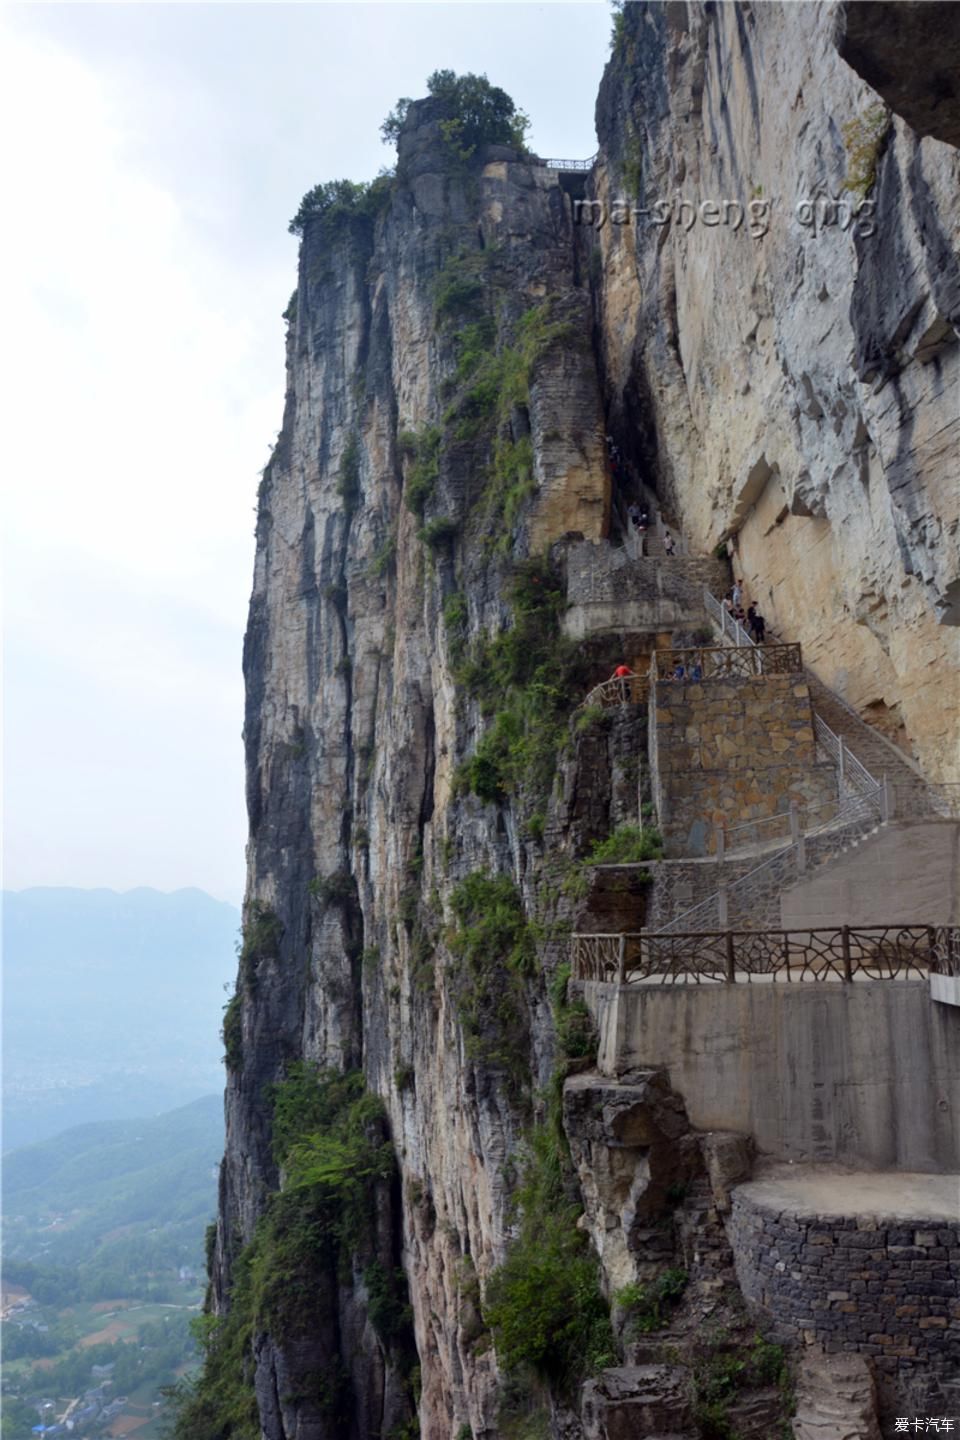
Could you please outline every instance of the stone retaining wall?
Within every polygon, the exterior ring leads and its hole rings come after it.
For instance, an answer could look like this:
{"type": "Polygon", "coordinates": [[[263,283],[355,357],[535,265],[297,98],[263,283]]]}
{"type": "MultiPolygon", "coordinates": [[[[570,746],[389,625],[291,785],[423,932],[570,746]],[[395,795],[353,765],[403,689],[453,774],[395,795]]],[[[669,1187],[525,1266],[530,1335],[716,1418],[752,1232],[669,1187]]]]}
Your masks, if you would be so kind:
{"type": "Polygon", "coordinates": [[[787,811],[790,804],[818,806],[836,797],[836,779],[833,767],[817,761],[810,700],[807,682],[799,676],[770,676],[689,682],[661,681],[650,687],[650,752],[655,800],[668,856],[710,854],[715,847],[714,824],[723,819],[729,826],[787,811]]]}
{"type": "Polygon", "coordinates": [[[879,1370],[948,1369],[960,1363],[960,1223],[886,1220],[870,1216],[809,1216],[759,1205],[749,1194],[749,1186],[735,1190],[729,1228],[738,1279],[745,1298],[768,1314],[784,1337],[822,1345],[829,1352],[853,1351],[872,1357],[879,1370]]]}
{"type": "Polygon", "coordinates": [[[731,883],[759,864],[757,856],[749,856],[724,862],[722,867],[708,860],[693,861],[673,860],[650,862],[643,867],[651,873],[652,881],[647,891],[645,928],[658,931],[682,913],[708,899],[717,892],[721,880],[731,883]]]}
{"type": "Polygon", "coordinates": [[[563,622],[567,635],[577,640],[602,631],[627,631],[670,634],[678,629],[701,628],[707,632],[710,628],[703,601],[704,587],[719,595],[729,586],[727,564],[711,557],[650,557],[633,560],[622,547],[581,542],[569,546],[566,557],[568,611],[563,622]]]}

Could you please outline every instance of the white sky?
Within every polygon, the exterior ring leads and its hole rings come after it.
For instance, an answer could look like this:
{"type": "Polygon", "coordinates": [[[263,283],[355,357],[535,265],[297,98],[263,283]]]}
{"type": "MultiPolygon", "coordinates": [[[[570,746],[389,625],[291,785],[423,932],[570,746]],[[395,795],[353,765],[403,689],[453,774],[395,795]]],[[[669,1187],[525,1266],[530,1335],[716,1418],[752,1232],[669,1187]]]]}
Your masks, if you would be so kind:
{"type": "Polygon", "coordinates": [[[253,562],[253,508],[259,475],[280,424],[284,384],[282,312],[295,282],[296,242],[285,229],[303,193],[320,179],[371,177],[394,157],[379,141],[378,124],[400,95],[424,95],[426,75],[438,67],[485,72],[529,113],[538,154],[586,157],[594,151],[593,105],[608,46],[610,10],[601,0],[590,4],[290,5],[43,5],[7,7],[0,15],[0,120],[6,148],[0,252],[4,311],[3,400],[5,660],[5,885],[196,886],[235,903],[241,897],[246,823],[243,801],[241,644],[253,562]]]}

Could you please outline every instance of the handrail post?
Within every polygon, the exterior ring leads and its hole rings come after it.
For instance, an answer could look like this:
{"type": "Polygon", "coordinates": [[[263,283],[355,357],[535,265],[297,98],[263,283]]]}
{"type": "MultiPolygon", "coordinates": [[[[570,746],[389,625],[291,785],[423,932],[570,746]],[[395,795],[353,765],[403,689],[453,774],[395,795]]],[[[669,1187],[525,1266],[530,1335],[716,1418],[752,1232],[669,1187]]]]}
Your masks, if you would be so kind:
{"type": "Polygon", "coordinates": [[[794,844],[799,840],[800,836],[799,814],[797,802],[792,799],[789,803],[789,831],[791,840],[794,844]]]}
{"type": "Polygon", "coordinates": [[[838,736],[839,756],[839,781],[841,794],[844,786],[845,771],[844,752],[845,750],[843,738],[838,736]]]}
{"type": "Polygon", "coordinates": [[[725,847],[726,835],[725,826],[722,822],[714,826],[715,834],[716,859],[718,864],[723,864],[725,856],[725,847]]]}
{"type": "Polygon", "coordinates": [[[801,832],[799,810],[795,800],[791,800],[789,813],[790,833],[791,842],[797,847],[797,863],[798,871],[801,875],[806,873],[806,836],[801,832]]]}
{"type": "Polygon", "coordinates": [[[850,927],[844,924],[841,928],[841,941],[844,977],[845,983],[851,983],[853,979],[852,963],[850,947],[850,927]]]}
{"type": "Polygon", "coordinates": [[[618,985],[623,986],[626,982],[626,937],[625,933],[621,933],[619,937],[618,976],[618,985]]]}
{"type": "Polygon", "coordinates": [[[937,970],[936,944],[936,928],[929,925],[926,929],[928,949],[928,970],[937,970]]]}
{"type": "Polygon", "coordinates": [[[718,887],[718,912],[719,928],[726,929],[728,922],[728,906],[727,885],[725,880],[721,880],[718,887]]]}
{"type": "Polygon", "coordinates": [[[725,977],[726,983],[732,984],[735,983],[735,953],[733,939],[733,932],[728,928],[725,929],[725,977]]]}
{"type": "Polygon", "coordinates": [[[881,782],[880,809],[880,816],[883,823],[888,822],[892,817],[892,811],[890,787],[888,774],[884,772],[881,782]]]}

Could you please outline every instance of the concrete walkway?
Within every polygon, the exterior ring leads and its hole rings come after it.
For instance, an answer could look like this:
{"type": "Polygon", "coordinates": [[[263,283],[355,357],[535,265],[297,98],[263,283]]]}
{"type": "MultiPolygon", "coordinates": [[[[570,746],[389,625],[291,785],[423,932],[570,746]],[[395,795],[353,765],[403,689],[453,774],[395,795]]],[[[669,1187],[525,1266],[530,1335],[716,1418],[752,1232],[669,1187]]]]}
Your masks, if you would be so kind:
{"type": "Polygon", "coordinates": [[[862,1172],[830,1167],[779,1166],[772,1169],[762,1178],[737,1188],[763,1208],[779,1209],[797,1216],[863,1216],[878,1220],[935,1221],[954,1223],[960,1218],[960,1174],[941,1175],[911,1172],[862,1172]]]}

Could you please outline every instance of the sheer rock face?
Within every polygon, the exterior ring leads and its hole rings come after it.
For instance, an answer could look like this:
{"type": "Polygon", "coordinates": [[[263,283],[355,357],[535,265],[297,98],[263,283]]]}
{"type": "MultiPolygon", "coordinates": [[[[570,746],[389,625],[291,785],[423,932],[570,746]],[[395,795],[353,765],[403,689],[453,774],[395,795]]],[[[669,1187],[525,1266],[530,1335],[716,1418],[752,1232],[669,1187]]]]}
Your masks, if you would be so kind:
{"type": "MultiPolygon", "coordinates": [[[[247,1240],[278,1175],[270,1156],[268,1087],[292,1058],[362,1069],[386,1102],[402,1177],[403,1214],[394,1262],[408,1268],[423,1379],[421,1421],[424,1435],[447,1436],[469,1422],[478,1436],[494,1426],[493,1352],[476,1346],[475,1280],[503,1255],[509,1163],[529,1119],[529,1104],[506,1074],[466,1054],[444,934],[444,902],[457,880],[476,869],[524,874],[526,849],[497,807],[452,794],[452,773],[483,725],[476,707],[455,687],[441,608],[454,589],[469,597],[468,634],[506,623],[506,576],[515,558],[541,550],[569,528],[598,539],[606,524],[608,501],[600,391],[591,345],[589,293],[574,283],[575,255],[569,203],[552,172],[499,148],[478,171],[452,165],[430,100],[414,106],[401,142],[400,181],[379,217],[307,222],[288,337],[288,392],[282,433],[261,485],[255,577],[247,640],[248,896],[273,908],[284,927],[277,957],[260,963],[253,986],[243,991],[242,1065],[229,1075],[216,1294],[224,1306],[231,1259],[247,1240]],[[453,520],[458,533],[431,551],[417,535],[422,521],[403,503],[404,467],[396,436],[437,424],[450,400],[460,316],[437,319],[443,265],[455,256],[468,257],[457,273],[480,276],[495,323],[505,328],[550,296],[550,322],[564,327],[563,345],[545,347],[534,365],[527,411],[516,423],[532,433],[536,490],[506,543],[485,497],[489,456],[469,439],[444,445],[423,520],[453,520]],[[398,1089],[397,1072],[416,1075],[398,1089]]],[[[260,1337],[257,1370],[264,1432],[271,1439],[327,1435],[323,1415],[307,1400],[278,1402],[320,1356],[350,1349],[358,1398],[364,1392],[363,1354],[374,1390],[393,1383],[370,1327],[344,1316],[364,1298],[347,1287],[314,1356],[299,1357],[260,1337]]],[[[532,998],[529,1031],[534,1084],[549,1077],[552,1044],[544,999],[532,998]]],[[[380,1416],[357,1421],[357,1435],[380,1434],[380,1416]]]]}
{"type": "Polygon", "coordinates": [[[638,5],[626,6],[621,37],[603,81],[596,111],[602,154],[595,175],[596,196],[607,205],[625,194],[649,212],[662,200],[680,220],[606,225],[591,235],[601,254],[598,315],[606,376],[621,435],[645,473],[671,501],[697,550],[735,535],[737,567],[773,629],[804,644],[809,663],[858,708],[909,749],[934,779],[960,779],[954,721],[960,585],[960,491],[955,470],[958,450],[960,153],[944,143],[918,137],[896,116],[887,130],[877,112],[878,97],[836,53],[832,5],[638,5]],[[860,191],[874,167],[877,181],[859,214],[860,191]]]}
{"type": "MultiPolygon", "coordinates": [[[[307,221],[287,342],[287,394],[282,433],[261,485],[254,580],[245,656],[249,898],[274,910],[283,935],[241,978],[239,1059],[229,1071],[213,1296],[219,1310],[229,1306],[231,1268],[280,1179],[271,1153],[269,1087],[295,1059],[362,1070],[386,1104],[401,1180],[379,1197],[377,1253],[407,1271],[422,1378],[420,1431],[429,1440],[497,1434],[496,1362],[478,1314],[478,1286],[506,1251],[516,1152],[554,1066],[553,1028],[542,979],[525,982],[523,1085],[465,1037],[458,1010],[458,965],[447,944],[452,887],[474,870],[511,874],[529,903],[543,856],[511,807],[455,793],[454,773],[488,723],[456,681],[444,601],[463,596],[466,639],[506,626],[511,566],[571,532],[599,541],[610,522],[603,404],[620,445],[673,506],[695,553],[736,531],[740,565],[772,628],[806,644],[808,658],[855,703],[885,720],[935,774],[949,775],[952,716],[948,663],[956,648],[957,490],[948,466],[956,444],[955,152],[896,123],[878,155],[874,237],[801,224],[795,201],[839,191],[846,165],[841,128],[872,96],[833,50],[830,6],[634,5],[600,91],[597,196],[609,200],[635,170],[645,195],[771,201],[767,234],[703,225],[648,229],[607,224],[591,244],[555,174],[501,146],[458,166],[444,142],[435,101],[413,104],[401,137],[398,181],[381,213],[307,221]],[[474,277],[499,338],[515,339],[520,318],[548,298],[559,338],[538,350],[526,404],[510,417],[514,440],[531,436],[534,492],[509,510],[491,493],[489,446],[448,422],[422,519],[403,502],[414,465],[402,432],[425,433],[456,399],[457,337],[471,317],[437,305],[453,258],[455,275],[474,277]],[[443,521],[429,548],[418,532],[443,521]]],[[[265,1440],[334,1440],[309,1376],[343,1362],[355,1396],[352,1440],[386,1433],[408,1405],[397,1366],[370,1326],[361,1276],[351,1276],[317,1299],[317,1332],[311,1344],[256,1337],[256,1378],[265,1440]]],[[[577,853],[627,816],[616,736],[584,733],[564,761],[545,824],[545,852],[577,853]]]]}

